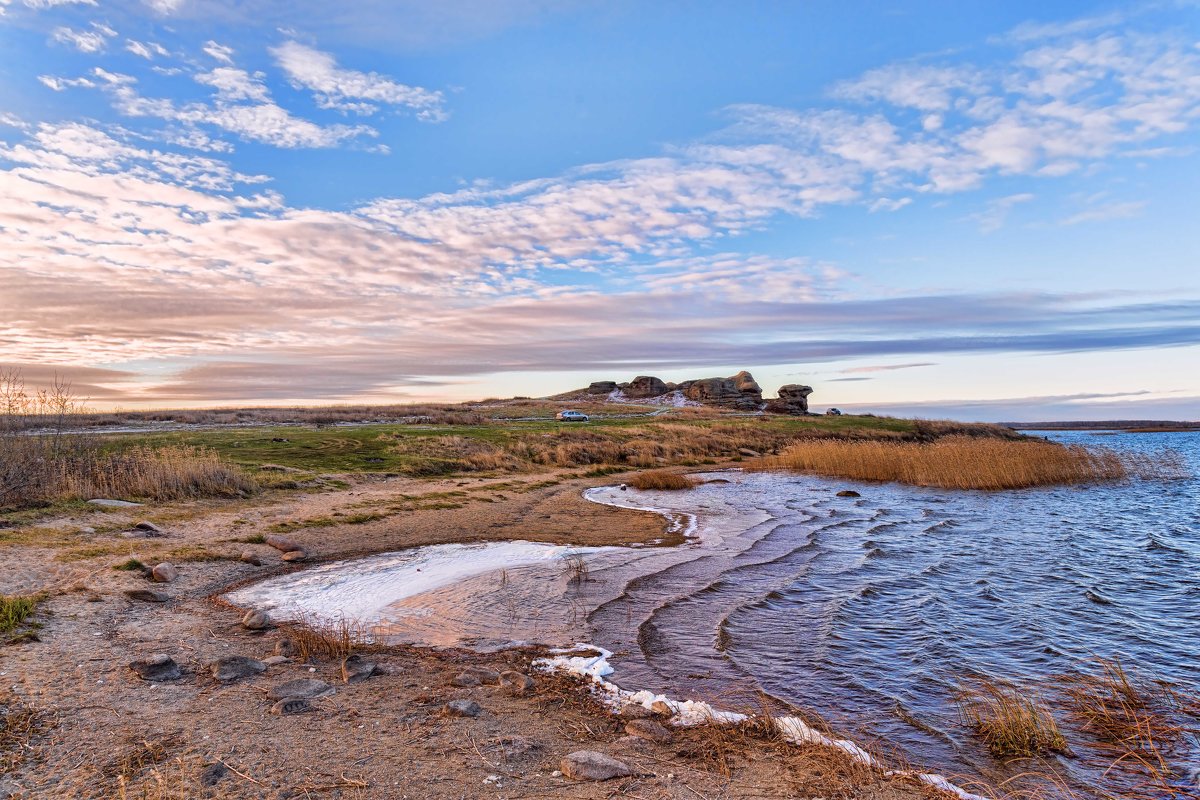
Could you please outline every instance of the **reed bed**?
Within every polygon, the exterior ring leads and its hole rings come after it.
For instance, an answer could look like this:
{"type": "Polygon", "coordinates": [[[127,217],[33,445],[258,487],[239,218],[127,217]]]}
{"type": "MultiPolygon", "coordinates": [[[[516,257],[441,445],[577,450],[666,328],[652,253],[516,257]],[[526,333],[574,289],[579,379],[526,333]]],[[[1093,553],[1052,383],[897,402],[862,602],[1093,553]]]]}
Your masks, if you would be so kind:
{"type": "MultiPolygon", "coordinates": [[[[891,481],[938,488],[996,490],[1120,480],[1135,475],[1149,477],[1156,473],[1154,459],[1141,459],[1132,471],[1124,458],[1110,449],[1058,444],[1039,440],[1019,440],[953,436],[931,442],[881,441],[803,440],[789,447],[778,456],[761,459],[751,467],[762,470],[781,469],[796,470],[863,481],[891,481]]],[[[1169,461],[1162,465],[1162,471],[1170,472],[1174,467],[1169,461]]]]}
{"type": "Polygon", "coordinates": [[[957,699],[964,724],[974,729],[993,754],[1000,757],[1029,757],[1054,753],[1069,753],[1068,745],[1054,717],[1043,703],[1025,689],[984,679],[980,679],[961,690],[957,699]]]}
{"type": "Polygon", "coordinates": [[[693,488],[697,482],[689,476],[665,470],[652,470],[654,471],[639,472],[628,480],[628,485],[639,490],[683,490],[693,488]]]}

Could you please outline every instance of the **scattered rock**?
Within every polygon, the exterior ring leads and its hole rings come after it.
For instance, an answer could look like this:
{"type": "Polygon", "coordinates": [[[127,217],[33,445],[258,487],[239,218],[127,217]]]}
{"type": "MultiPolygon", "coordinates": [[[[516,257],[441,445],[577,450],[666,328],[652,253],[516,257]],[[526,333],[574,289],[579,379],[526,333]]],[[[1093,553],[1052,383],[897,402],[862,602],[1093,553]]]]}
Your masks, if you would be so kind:
{"type": "Polygon", "coordinates": [[[222,762],[217,761],[209,765],[201,772],[200,779],[201,784],[206,787],[211,787],[215,785],[229,773],[228,767],[222,762]]]}
{"type": "Polygon", "coordinates": [[[182,678],[182,673],[178,665],[168,654],[155,654],[142,659],[136,660],[129,663],[128,667],[143,680],[154,682],[174,681],[182,678]]]}
{"type": "Polygon", "coordinates": [[[499,684],[508,694],[516,696],[522,696],[527,694],[535,688],[535,682],[533,678],[520,672],[512,670],[508,670],[501,673],[499,677],[499,684]]]}
{"type": "Polygon", "coordinates": [[[577,751],[563,758],[560,764],[561,771],[568,777],[580,781],[603,781],[621,777],[627,777],[633,775],[631,768],[623,762],[601,753],[594,751],[577,751]]]}
{"type": "Polygon", "coordinates": [[[290,662],[292,660],[286,656],[278,655],[273,655],[260,659],[268,666],[274,666],[290,662]]]}
{"type": "Polygon", "coordinates": [[[93,505],[111,507],[139,507],[143,504],[113,499],[91,499],[86,502],[93,505]]]}
{"type": "Polygon", "coordinates": [[[168,595],[148,589],[134,589],[125,591],[125,595],[131,599],[144,602],[163,603],[171,599],[168,595]]]}
{"type": "Polygon", "coordinates": [[[263,662],[244,656],[228,656],[219,659],[210,665],[211,673],[215,679],[224,682],[230,682],[262,673],[266,670],[266,666],[263,662]]]}
{"type": "Polygon", "coordinates": [[[836,496],[841,497],[861,497],[861,494],[859,492],[852,490],[843,490],[836,493],[836,496]]]}
{"type": "Polygon", "coordinates": [[[287,537],[273,534],[265,536],[265,543],[270,546],[284,553],[295,551],[303,551],[304,547],[297,542],[287,537]]]}
{"type": "Polygon", "coordinates": [[[341,668],[344,683],[353,683],[368,678],[376,673],[377,669],[375,664],[367,661],[357,654],[352,654],[343,660],[341,668]]]}
{"type": "Polygon", "coordinates": [[[274,651],[275,655],[287,657],[291,658],[296,656],[298,652],[298,648],[293,640],[284,636],[276,642],[274,651]]]}
{"type": "Polygon", "coordinates": [[[654,714],[666,716],[672,716],[675,712],[668,703],[662,700],[656,700],[651,705],[650,709],[654,714]]]}
{"type": "Polygon", "coordinates": [[[133,526],[133,530],[140,531],[153,536],[161,536],[165,535],[163,530],[152,522],[146,521],[140,521],[133,526]]]}
{"type": "Polygon", "coordinates": [[[269,615],[264,611],[256,609],[250,609],[243,617],[241,623],[247,630],[264,630],[270,627],[271,621],[269,615]]]}
{"type": "Polygon", "coordinates": [[[261,566],[262,562],[259,556],[255,552],[247,550],[242,552],[240,556],[240,561],[256,566],[261,566]]]}
{"type": "Polygon", "coordinates": [[[286,698],[278,701],[273,704],[270,711],[273,715],[290,715],[314,711],[315,707],[307,699],[301,698],[286,698]]]}
{"type": "Polygon", "coordinates": [[[482,708],[478,703],[473,700],[467,699],[459,699],[448,702],[444,707],[444,713],[449,716],[472,717],[472,718],[480,716],[483,712],[482,708]]]}
{"type": "Polygon", "coordinates": [[[653,713],[644,706],[636,703],[631,703],[621,708],[619,712],[619,716],[625,719],[642,719],[649,718],[653,713]]]}
{"type": "Polygon", "coordinates": [[[308,678],[302,678],[285,682],[271,688],[268,692],[268,698],[273,701],[283,700],[291,698],[298,699],[316,699],[334,694],[337,689],[323,680],[308,678]]]}
{"type": "Polygon", "coordinates": [[[757,458],[761,457],[761,453],[755,450],[748,448],[739,448],[738,452],[741,456],[749,458],[757,458]]]}
{"type": "Polygon", "coordinates": [[[653,719],[636,719],[628,722],[625,727],[626,734],[658,743],[665,743],[671,741],[673,737],[669,730],[653,719]]]}
{"type": "Polygon", "coordinates": [[[178,576],[178,569],[168,562],[162,562],[151,569],[151,576],[154,581],[163,583],[175,581],[178,576]]]}
{"type": "Polygon", "coordinates": [[[282,553],[281,560],[289,563],[302,561],[307,558],[307,553],[303,550],[293,550],[282,553]]]}
{"type": "Polygon", "coordinates": [[[500,675],[496,672],[485,668],[477,667],[469,667],[459,674],[451,681],[452,685],[467,688],[486,684],[491,686],[500,682],[500,675]]]}

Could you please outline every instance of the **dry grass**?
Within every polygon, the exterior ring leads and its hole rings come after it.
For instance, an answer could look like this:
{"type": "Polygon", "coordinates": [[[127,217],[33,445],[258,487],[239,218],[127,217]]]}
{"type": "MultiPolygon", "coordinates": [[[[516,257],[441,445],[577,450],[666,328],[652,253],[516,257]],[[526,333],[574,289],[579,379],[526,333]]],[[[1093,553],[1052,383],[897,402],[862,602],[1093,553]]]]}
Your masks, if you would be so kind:
{"type": "Polygon", "coordinates": [[[572,551],[567,553],[562,556],[562,566],[563,574],[568,577],[569,581],[575,583],[581,583],[585,582],[589,579],[590,571],[589,567],[582,553],[572,551]]]}
{"type": "Polygon", "coordinates": [[[665,470],[650,471],[638,473],[628,480],[628,485],[639,490],[683,490],[693,488],[696,484],[695,480],[685,475],[665,470]]]}
{"type": "Polygon", "coordinates": [[[311,615],[305,615],[292,620],[280,623],[278,628],[294,643],[299,661],[342,660],[370,645],[370,635],[358,622],[341,617],[329,619],[311,615]]]}
{"type": "Polygon", "coordinates": [[[0,595],[0,633],[7,634],[19,629],[35,611],[42,597],[34,595],[0,595]]]}
{"type": "Polygon", "coordinates": [[[23,762],[31,747],[32,740],[49,725],[49,715],[45,712],[29,705],[21,698],[9,690],[0,692],[0,775],[11,774],[19,764],[23,762]]]}
{"type": "MultiPolygon", "coordinates": [[[[808,440],[797,443],[777,457],[764,459],[753,466],[758,469],[789,469],[865,481],[895,481],[914,485],[953,489],[1013,489],[1047,485],[1072,484],[1123,479],[1130,476],[1130,469],[1120,455],[1108,449],[1067,446],[1039,440],[1008,440],[954,436],[930,442],[808,440]]],[[[1147,476],[1153,472],[1151,463],[1140,463],[1137,474],[1147,476]]],[[[1163,471],[1170,472],[1173,466],[1168,459],[1163,471]]]]}
{"type": "Polygon", "coordinates": [[[964,723],[976,731],[993,754],[999,757],[1029,757],[1055,753],[1069,753],[1068,745],[1053,716],[1040,700],[1026,689],[981,679],[960,690],[957,700],[964,723]]]}

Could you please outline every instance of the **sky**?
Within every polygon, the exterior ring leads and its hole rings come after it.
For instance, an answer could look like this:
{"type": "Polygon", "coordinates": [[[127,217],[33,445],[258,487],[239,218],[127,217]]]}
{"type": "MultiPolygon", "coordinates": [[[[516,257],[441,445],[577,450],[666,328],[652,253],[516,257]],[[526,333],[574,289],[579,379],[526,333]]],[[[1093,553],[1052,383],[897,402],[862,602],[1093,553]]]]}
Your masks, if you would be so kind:
{"type": "Polygon", "coordinates": [[[546,394],[647,373],[673,381],[751,370],[770,397],[781,383],[811,384],[813,408],[980,420],[1200,419],[1200,2],[1177,0],[1138,4],[949,1],[657,2],[566,0],[365,0],[342,4],[305,0],[0,0],[0,364],[34,385],[60,376],[96,408],[415,402],[546,394]]]}

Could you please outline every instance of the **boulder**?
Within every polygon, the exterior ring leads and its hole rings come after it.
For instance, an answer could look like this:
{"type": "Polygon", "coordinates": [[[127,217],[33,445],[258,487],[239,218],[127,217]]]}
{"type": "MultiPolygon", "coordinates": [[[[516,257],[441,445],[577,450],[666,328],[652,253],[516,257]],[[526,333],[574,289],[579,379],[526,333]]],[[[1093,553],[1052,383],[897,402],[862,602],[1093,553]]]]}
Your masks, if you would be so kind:
{"type": "Polygon", "coordinates": [[[264,541],[268,545],[284,553],[295,551],[303,551],[303,546],[294,540],[287,537],[274,534],[266,536],[264,541]]]}
{"type": "Polygon", "coordinates": [[[230,682],[262,673],[266,670],[266,666],[263,662],[244,656],[229,656],[218,659],[210,665],[210,670],[213,677],[222,682],[230,682]]]}
{"type": "Polygon", "coordinates": [[[106,507],[117,507],[121,508],[130,507],[140,507],[142,504],[134,502],[125,501],[114,499],[97,498],[87,500],[87,503],[94,505],[106,507]]]}
{"type": "Polygon", "coordinates": [[[176,662],[169,656],[165,654],[155,654],[129,663],[128,667],[143,680],[153,682],[173,681],[182,678],[182,673],[176,662]]]}
{"type": "Polygon", "coordinates": [[[586,390],[586,393],[592,395],[607,395],[616,390],[618,387],[617,383],[613,381],[597,381],[591,383],[586,390]]]}
{"type": "Polygon", "coordinates": [[[308,699],[316,699],[335,694],[336,688],[322,680],[310,678],[301,678],[285,682],[277,685],[268,690],[268,699],[275,701],[291,698],[308,699]]]}
{"type": "Polygon", "coordinates": [[[367,678],[375,674],[377,670],[376,664],[365,660],[360,655],[352,654],[344,659],[341,666],[342,678],[345,683],[353,683],[367,678]]]}
{"type": "Polygon", "coordinates": [[[861,494],[859,492],[852,490],[841,490],[836,493],[836,497],[847,497],[854,498],[861,497],[861,494]]]}
{"type": "Polygon", "coordinates": [[[261,566],[262,562],[259,556],[253,551],[247,550],[240,553],[240,561],[256,566],[261,566]]]}
{"type": "Polygon", "coordinates": [[[152,536],[163,536],[164,534],[163,530],[152,522],[146,521],[140,521],[133,526],[134,530],[139,531],[152,536]]]}
{"type": "Polygon", "coordinates": [[[170,563],[164,562],[152,567],[151,574],[152,579],[156,582],[171,582],[177,579],[179,570],[170,563]]]}
{"type": "Polygon", "coordinates": [[[256,609],[250,609],[243,617],[241,622],[244,627],[249,630],[264,630],[270,627],[271,621],[269,616],[266,612],[256,609]]]}
{"type": "Polygon", "coordinates": [[[483,712],[482,707],[475,701],[468,699],[457,699],[449,702],[445,705],[443,710],[445,715],[449,716],[470,717],[472,718],[480,716],[483,712]]]}
{"type": "Polygon", "coordinates": [[[727,378],[707,378],[683,383],[678,386],[687,399],[707,405],[712,405],[746,411],[755,411],[760,409],[763,405],[761,388],[748,372],[743,371],[727,378]]]}
{"type": "Polygon", "coordinates": [[[631,398],[644,398],[661,396],[668,391],[667,386],[661,379],[651,376],[636,376],[624,389],[625,394],[631,398]]]}
{"type": "Polygon", "coordinates": [[[605,754],[594,751],[577,751],[563,758],[560,764],[560,768],[564,775],[575,780],[584,781],[603,781],[621,777],[627,777],[633,775],[632,769],[624,763],[605,754]]]}
{"type": "Polygon", "coordinates": [[[628,735],[659,743],[668,743],[673,737],[669,730],[653,719],[635,719],[628,722],[625,726],[625,730],[628,735]]]}
{"type": "Polygon", "coordinates": [[[780,387],[778,391],[778,398],[768,402],[768,410],[776,413],[798,415],[804,415],[808,413],[808,398],[814,390],[810,386],[795,384],[789,384],[780,387]]]}
{"type": "Polygon", "coordinates": [[[282,553],[281,560],[285,562],[291,563],[303,561],[307,559],[307,553],[303,550],[293,550],[282,553]]]}

